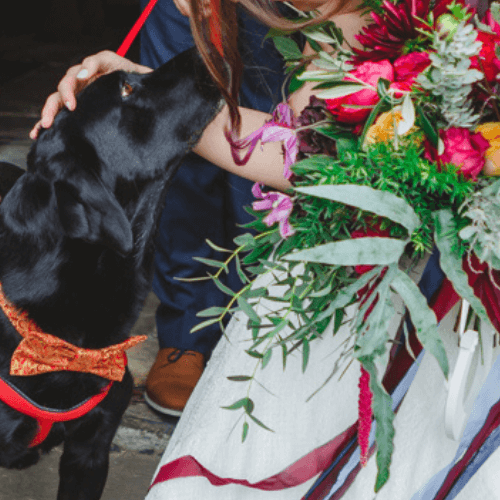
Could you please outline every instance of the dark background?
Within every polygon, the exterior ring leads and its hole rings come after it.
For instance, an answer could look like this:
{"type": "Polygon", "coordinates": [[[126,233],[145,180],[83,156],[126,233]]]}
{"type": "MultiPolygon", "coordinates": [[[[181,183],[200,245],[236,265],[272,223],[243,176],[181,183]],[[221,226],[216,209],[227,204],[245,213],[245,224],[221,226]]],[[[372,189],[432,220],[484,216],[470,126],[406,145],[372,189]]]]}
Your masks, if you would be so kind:
{"type": "MultiPolygon", "coordinates": [[[[2,6],[0,10],[0,92],[2,84],[38,67],[47,62],[47,55],[52,55],[53,63],[62,62],[62,53],[68,56],[72,52],[68,62],[79,62],[77,57],[88,55],[95,49],[108,48],[115,51],[119,44],[140,14],[139,0],[2,0],[2,6]]],[[[131,57],[137,57],[138,49],[136,41],[130,53],[131,57]]]]}

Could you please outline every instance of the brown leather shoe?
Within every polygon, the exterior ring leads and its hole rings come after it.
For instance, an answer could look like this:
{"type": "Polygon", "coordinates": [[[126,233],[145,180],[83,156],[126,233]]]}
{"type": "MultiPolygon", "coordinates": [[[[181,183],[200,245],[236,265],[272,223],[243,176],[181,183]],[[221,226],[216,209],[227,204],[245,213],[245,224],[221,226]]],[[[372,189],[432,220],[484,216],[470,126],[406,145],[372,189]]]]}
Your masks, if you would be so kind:
{"type": "Polygon", "coordinates": [[[194,388],[201,376],[204,368],[204,358],[202,354],[194,351],[184,351],[174,348],[162,348],[159,352],[147,378],[146,385],[145,401],[154,409],[162,413],[175,416],[180,416],[194,388]]]}

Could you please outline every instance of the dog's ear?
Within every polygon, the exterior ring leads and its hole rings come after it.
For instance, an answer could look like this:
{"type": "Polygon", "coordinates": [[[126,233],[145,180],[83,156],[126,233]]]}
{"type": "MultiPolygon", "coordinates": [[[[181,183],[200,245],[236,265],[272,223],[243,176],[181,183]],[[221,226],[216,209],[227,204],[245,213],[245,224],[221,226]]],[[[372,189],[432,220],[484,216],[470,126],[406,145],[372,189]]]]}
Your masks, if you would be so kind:
{"type": "Polygon", "coordinates": [[[107,189],[97,182],[84,182],[78,186],[66,180],[61,180],[54,183],[54,187],[57,201],[60,220],[65,232],[69,237],[82,239],[94,244],[103,244],[122,255],[128,255],[133,249],[133,236],[131,226],[123,209],[107,189]]]}

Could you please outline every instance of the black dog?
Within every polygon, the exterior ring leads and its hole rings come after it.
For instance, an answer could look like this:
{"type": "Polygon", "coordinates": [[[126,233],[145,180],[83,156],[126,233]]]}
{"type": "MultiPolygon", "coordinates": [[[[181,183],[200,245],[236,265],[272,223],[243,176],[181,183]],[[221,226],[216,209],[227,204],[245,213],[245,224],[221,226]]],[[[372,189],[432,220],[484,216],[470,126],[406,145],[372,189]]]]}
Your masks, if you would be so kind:
{"type": "MultiPolygon", "coordinates": [[[[205,127],[221,109],[222,99],[196,52],[190,49],[151,74],[141,75],[117,72],[101,77],[80,94],[75,112],[61,111],[50,129],[43,131],[29,154],[26,174],[6,164],[0,165],[0,282],[9,301],[22,310],[44,331],[79,347],[98,349],[125,341],[137,317],[152,283],[154,238],[166,186],[185,155],[195,144],[205,127]]],[[[41,454],[64,441],[64,450],[61,460],[58,500],[96,500],[100,498],[107,476],[110,444],[131,396],[132,379],[128,370],[122,381],[114,383],[109,393],[97,407],[77,420],[54,424],[46,440],[35,448],[29,446],[38,429],[37,421],[0,402],[0,466],[23,469],[36,462],[41,454]]],[[[69,409],[101,391],[110,381],[96,375],[69,371],[61,371],[32,376],[10,376],[9,371],[11,357],[22,338],[0,310],[0,376],[39,405],[53,409],[69,409]]]]}

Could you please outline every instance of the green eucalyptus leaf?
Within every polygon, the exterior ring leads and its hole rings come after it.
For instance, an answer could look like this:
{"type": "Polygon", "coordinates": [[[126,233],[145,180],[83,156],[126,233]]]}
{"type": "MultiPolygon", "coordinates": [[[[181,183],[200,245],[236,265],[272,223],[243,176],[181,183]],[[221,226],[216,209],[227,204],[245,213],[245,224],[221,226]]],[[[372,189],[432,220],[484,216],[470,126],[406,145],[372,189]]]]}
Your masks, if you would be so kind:
{"type": "Polygon", "coordinates": [[[405,227],[410,235],[422,223],[414,210],[406,201],[390,192],[377,190],[367,186],[361,186],[353,184],[346,184],[344,185],[324,185],[296,188],[296,191],[305,194],[335,201],[359,208],[365,211],[371,212],[383,217],[390,219],[405,227]]]}
{"type": "Polygon", "coordinates": [[[403,253],[408,240],[398,240],[393,238],[379,237],[368,237],[328,243],[304,250],[292,253],[283,257],[284,260],[298,261],[317,262],[328,264],[348,266],[365,265],[388,265],[397,262],[403,253]]]}
{"type": "Polygon", "coordinates": [[[435,230],[435,241],[440,253],[440,265],[443,271],[451,282],[457,293],[464,299],[468,301],[475,312],[480,318],[493,328],[487,313],[482,303],[476,296],[473,289],[468,283],[468,278],[462,267],[462,259],[452,250],[458,247],[458,238],[453,220],[453,213],[449,210],[439,210],[434,212],[435,230]]]}
{"type": "Polygon", "coordinates": [[[247,300],[241,296],[237,299],[237,300],[240,310],[241,310],[255,323],[260,325],[261,319],[250,304],[249,304],[247,300]]]}
{"type": "Polygon", "coordinates": [[[219,322],[219,318],[212,318],[212,319],[204,321],[203,322],[198,324],[191,329],[189,333],[193,333],[202,329],[215,323],[219,322]]]}
{"type": "Polygon", "coordinates": [[[351,303],[356,293],[363,288],[376,276],[381,272],[381,267],[377,267],[359,277],[355,282],[341,289],[330,303],[327,309],[317,316],[316,321],[321,321],[332,316],[339,309],[343,310],[348,305],[351,303]]]}
{"type": "Polygon", "coordinates": [[[198,317],[202,317],[219,316],[227,310],[225,309],[227,308],[214,306],[201,311],[200,311],[195,315],[198,317]]]}
{"type": "Polygon", "coordinates": [[[213,249],[220,252],[231,253],[232,253],[232,251],[219,246],[212,242],[211,240],[207,239],[206,238],[206,243],[213,249]]]}
{"type": "Polygon", "coordinates": [[[239,235],[233,239],[234,243],[238,246],[246,246],[251,247],[255,246],[255,242],[254,237],[253,235],[249,233],[244,233],[246,234],[239,235]]]}
{"type": "Polygon", "coordinates": [[[264,354],[262,359],[262,363],[261,368],[263,369],[266,367],[270,360],[272,356],[272,349],[267,349],[264,354]]]}
{"type": "MultiPolygon", "coordinates": [[[[357,358],[381,355],[385,352],[386,347],[389,337],[388,333],[390,324],[395,312],[392,303],[388,298],[389,292],[389,284],[396,272],[397,266],[391,266],[384,277],[382,281],[375,290],[370,290],[371,295],[378,294],[378,298],[373,308],[364,322],[365,325],[364,334],[357,339],[354,354],[357,358]]],[[[364,313],[361,313],[362,319],[364,319],[364,313]]]]}
{"type": "Polygon", "coordinates": [[[267,427],[263,422],[253,415],[249,414],[248,416],[258,425],[263,428],[271,432],[274,432],[271,428],[267,427]]]}
{"type": "Polygon", "coordinates": [[[426,299],[420,291],[417,285],[402,271],[398,270],[397,276],[392,281],[391,286],[395,292],[399,294],[408,309],[418,338],[424,348],[436,358],[446,378],[448,377],[449,367],[448,361],[445,349],[437,328],[437,320],[435,314],[429,307],[426,299]]]}
{"type": "Polygon", "coordinates": [[[227,265],[223,262],[217,261],[216,260],[199,257],[193,257],[193,260],[197,261],[209,266],[224,269],[227,273],[228,271],[227,265]]]}
{"type": "Polygon", "coordinates": [[[244,422],[242,432],[242,441],[243,443],[246,439],[248,434],[249,427],[249,424],[246,422],[244,422]]]}
{"type": "Polygon", "coordinates": [[[228,376],[227,379],[231,381],[240,382],[244,382],[252,380],[254,378],[251,376],[246,376],[239,375],[235,376],[228,376]]]}
{"type": "Polygon", "coordinates": [[[236,295],[232,290],[225,285],[217,278],[213,276],[212,275],[212,279],[215,284],[219,290],[228,295],[232,296],[232,297],[236,295]]]}
{"type": "Polygon", "coordinates": [[[276,48],[281,54],[285,60],[298,60],[302,59],[303,55],[296,42],[288,37],[281,36],[273,37],[273,41],[276,48]]]}
{"type": "Polygon", "coordinates": [[[236,410],[240,408],[246,408],[249,403],[250,399],[245,397],[228,406],[224,406],[221,408],[231,410],[236,410]]]}
{"type": "Polygon", "coordinates": [[[309,359],[310,349],[309,342],[307,338],[303,338],[302,351],[302,372],[305,372],[306,369],[308,364],[309,359]]]}
{"type": "Polygon", "coordinates": [[[332,99],[344,97],[354,94],[366,88],[364,85],[358,84],[342,82],[338,82],[338,84],[333,88],[321,91],[316,93],[316,97],[323,99],[332,99]]]}
{"type": "Polygon", "coordinates": [[[262,359],[263,357],[264,356],[260,353],[256,351],[250,350],[245,351],[251,356],[255,358],[262,359]]]}

